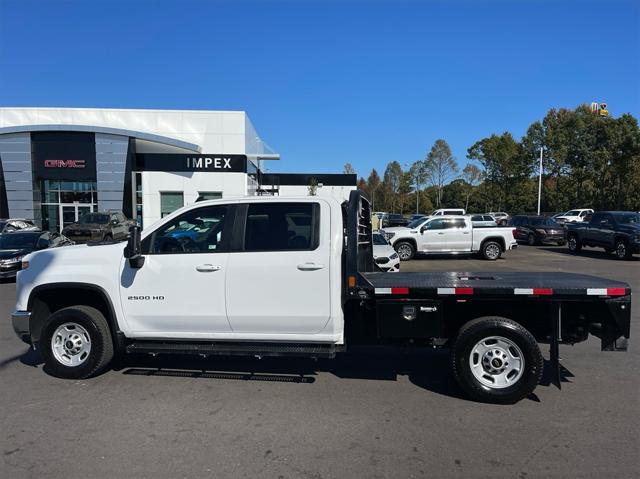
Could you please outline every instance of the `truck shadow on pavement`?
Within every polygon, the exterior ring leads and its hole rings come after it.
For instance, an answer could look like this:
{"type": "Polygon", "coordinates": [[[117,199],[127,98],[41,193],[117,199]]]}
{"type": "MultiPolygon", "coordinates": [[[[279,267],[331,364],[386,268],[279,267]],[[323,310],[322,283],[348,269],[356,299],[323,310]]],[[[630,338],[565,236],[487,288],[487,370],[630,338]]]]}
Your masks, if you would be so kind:
{"type": "MultiPolygon", "coordinates": [[[[284,358],[256,358],[212,356],[205,358],[194,356],[161,356],[131,355],[120,358],[113,369],[126,375],[137,376],[162,376],[204,379],[282,382],[309,384],[315,383],[318,373],[329,373],[339,378],[384,381],[397,381],[399,377],[406,376],[412,384],[434,393],[459,399],[468,400],[457,384],[449,369],[449,352],[445,350],[404,350],[400,348],[372,348],[368,347],[341,354],[334,359],[284,358]]],[[[551,386],[553,382],[548,361],[545,361],[545,367],[540,386],[551,386]]],[[[562,368],[561,373],[562,381],[567,382],[569,377],[573,377],[569,370],[562,368]]],[[[539,402],[538,397],[533,393],[528,399],[539,402]]]]}

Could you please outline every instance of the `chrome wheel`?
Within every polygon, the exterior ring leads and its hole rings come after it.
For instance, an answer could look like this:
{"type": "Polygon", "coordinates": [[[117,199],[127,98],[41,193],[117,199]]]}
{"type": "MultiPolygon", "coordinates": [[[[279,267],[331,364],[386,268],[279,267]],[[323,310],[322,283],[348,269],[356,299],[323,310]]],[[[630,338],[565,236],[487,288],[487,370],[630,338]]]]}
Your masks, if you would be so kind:
{"type": "Polygon", "coordinates": [[[501,253],[501,249],[500,246],[494,243],[490,243],[485,249],[485,254],[487,258],[487,259],[494,260],[498,259],[501,253]]]}
{"type": "Polygon", "coordinates": [[[404,261],[411,259],[413,252],[411,246],[407,244],[402,244],[398,246],[397,252],[401,260],[404,261]]]}
{"type": "Polygon", "coordinates": [[[622,259],[626,258],[627,253],[626,244],[621,241],[617,244],[616,249],[616,254],[618,258],[622,259]]]}
{"type": "Polygon", "coordinates": [[[576,251],[577,247],[577,241],[575,236],[571,236],[568,241],[568,246],[571,251],[576,251]]]}
{"type": "Polygon", "coordinates": [[[85,328],[74,322],[69,322],[61,325],[54,331],[51,341],[51,348],[54,358],[60,363],[66,366],[73,367],[78,366],[84,363],[90,355],[91,347],[91,340],[89,335],[85,328]]]}
{"type": "Polygon", "coordinates": [[[492,336],[483,339],[476,343],[472,350],[469,358],[470,368],[473,375],[482,385],[494,389],[502,389],[510,386],[516,383],[523,375],[525,363],[522,352],[515,342],[504,337],[496,336],[492,336]]]}

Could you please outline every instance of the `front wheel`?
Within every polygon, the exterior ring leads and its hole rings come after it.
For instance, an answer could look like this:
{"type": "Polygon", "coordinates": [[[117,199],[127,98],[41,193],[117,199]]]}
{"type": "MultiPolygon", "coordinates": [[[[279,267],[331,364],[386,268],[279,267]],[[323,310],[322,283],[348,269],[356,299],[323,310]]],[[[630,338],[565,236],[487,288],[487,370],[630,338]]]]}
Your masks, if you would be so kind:
{"type": "Polygon", "coordinates": [[[401,261],[407,261],[412,259],[415,255],[415,248],[411,242],[401,241],[395,245],[395,248],[401,261]]]}
{"type": "Polygon", "coordinates": [[[481,252],[484,259],[493,261],[499,259],[502,253],[502,249],[499,243],[495,241],[488,241],[482,246],[482,250],[481,252]]]}
{"type": "Polygon", "coordinates": [[[618,259],[625,260],[632,258],[632,253],[625,240],[619,240],[616,242],[615,251],[616,256],[618,259]]]}
{"type": "Polygon", "coordinates": [[[461,388],[472,398],[479,401],[505,404],[517,402],[531,394],[541,379],[543,370],[543,357],[535,339],[525,328],[515,321],[500,317],[482,317],[469,322],[461,328],[452,348],[451,362],[454,375],[461,388]]]}
{"type": "Polygon", "coordinates": [[[582,245],[575,234],[569,236],[568,241],[568,248],[571,253],[578,253],[582,250],[582,245]]]}
{"type": "Polygon", "coordinates": [[[533,234],[529,234],[527,240],[527,242],[529,246],[533,246],[536,244],[536,240],[534,235],[533,234]]]}
{"type": "Polygon", "coordinates": [[[40,343],[47,370],[54,376],[67,379],[84,379],[97,374],[106,368],[114,356],[113,344],[108,324],[103,314],[95,308],[83,305],[76,305],[58,310],[50,316],[44,328],[40,343]]]}

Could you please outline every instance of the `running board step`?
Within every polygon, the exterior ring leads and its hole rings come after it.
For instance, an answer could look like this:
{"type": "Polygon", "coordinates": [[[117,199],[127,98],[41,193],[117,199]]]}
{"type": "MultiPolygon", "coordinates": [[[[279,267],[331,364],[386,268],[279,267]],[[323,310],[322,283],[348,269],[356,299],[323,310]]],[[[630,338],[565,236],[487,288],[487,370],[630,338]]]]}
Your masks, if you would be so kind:
{"type": "Polygon", "coordinates": [[[171,342],[149,341],[136,341],[126,346],[126,353],[171,354],[216,355],[268,356],[296,356],[311,357],[334,358],[336,353],[344,350],[344,346],[332,344],[284,343],[261,343],[253,342],[249,343],[219,342],[171,342]]]}

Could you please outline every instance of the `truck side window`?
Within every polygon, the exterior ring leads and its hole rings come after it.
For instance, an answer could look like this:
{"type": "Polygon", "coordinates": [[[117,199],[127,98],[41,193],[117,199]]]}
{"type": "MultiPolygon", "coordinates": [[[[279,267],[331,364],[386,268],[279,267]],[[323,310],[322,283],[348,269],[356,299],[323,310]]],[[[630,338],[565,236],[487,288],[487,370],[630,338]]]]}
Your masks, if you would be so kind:
{"type": "Polygon", "coordinates": [[[465,228],[465,220],[460,218],[455,219],[447,220],[445,227],[445,228],[450,229],[461,229],[465,228]]]}
{"type": "Polygon", "coordinates": [[[435,219],[428,223],[427,224],[426,226],[428,230],[440,230],[445,228],[445,221],[447,220],[441,219],[435,219]]]}
{"type": "Polygon", "coordinates": [[[224,222],[227,211],[227,206],[210,206],[189,211],[159,228],[142,242],[142,254],[178,254],[201,253],[211,253],[220,252],[224,233],[224,222]]]}
{"type": "Polygon", "coordinates": [[[319,204],[315,203],[255,203],[248,206],[244,243],[244,251],[277,251],[314,250],[319,246],[319,204]]]}

